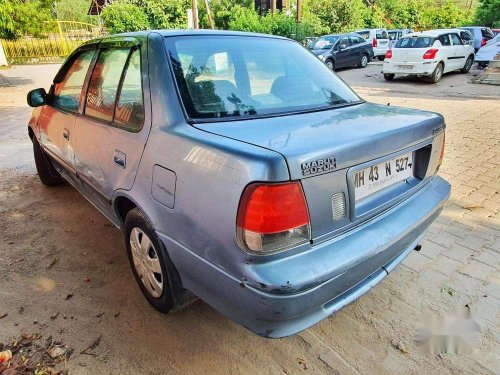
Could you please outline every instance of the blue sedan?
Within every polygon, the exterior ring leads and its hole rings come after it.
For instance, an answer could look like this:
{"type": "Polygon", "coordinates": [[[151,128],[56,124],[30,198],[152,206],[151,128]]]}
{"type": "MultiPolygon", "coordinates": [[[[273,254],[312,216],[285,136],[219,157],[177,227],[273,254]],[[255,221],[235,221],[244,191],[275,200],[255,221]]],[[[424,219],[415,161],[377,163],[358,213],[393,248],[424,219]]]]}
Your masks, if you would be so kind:
{"type": "Polygon", "coordinates": [[[419,245],[428,227],[440,213],[450,193],[450,185],[437,174],[444,154],[445,128],[444,118],[437,113],[366,103],[316,57],[294,41],[268,35],[215,31],[148,31],[106,37],[83,44],[66,60],[47,93],[42,87],[28,93],[28,104],[35,108],[28,125],[39,177],[47,187],[69,182],[123,232],[132,271],[145,297],[156,308],[165,313],[198,297],[258,335],[274,338],[292,335],[333,314],[371,289],[419,245]]]}

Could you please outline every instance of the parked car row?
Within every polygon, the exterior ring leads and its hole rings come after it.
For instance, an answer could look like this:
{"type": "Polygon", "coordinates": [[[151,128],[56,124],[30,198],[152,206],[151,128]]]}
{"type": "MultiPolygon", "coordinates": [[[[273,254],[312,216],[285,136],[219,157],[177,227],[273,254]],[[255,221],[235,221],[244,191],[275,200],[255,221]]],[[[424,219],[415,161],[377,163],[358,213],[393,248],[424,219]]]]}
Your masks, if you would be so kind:
{"type": "Polygon", "coordinates": [[[373,57],[385,62],[383,66],[384,78],[389,81],[399,74],[427,77],[434,83],[438,82],[444,73],[459,70],[463,73],[467,73],[474,62],[475,54],[483,47],[487,47],[487,51],[481,54],[480,66],[486,65],[488,60],[497,49],[497,44],[488,42],[494,39],[495,33],[487,27],[473,26],[452,29],[431,30],[422,32],[415,32],[411,29],[397,29],[388,31],[383,28],[357,30],[351,33],[326,35],[314,40],[309,41],[308,48],[332,70],[343,67],[355,66],[364,68],[373,57]]]}

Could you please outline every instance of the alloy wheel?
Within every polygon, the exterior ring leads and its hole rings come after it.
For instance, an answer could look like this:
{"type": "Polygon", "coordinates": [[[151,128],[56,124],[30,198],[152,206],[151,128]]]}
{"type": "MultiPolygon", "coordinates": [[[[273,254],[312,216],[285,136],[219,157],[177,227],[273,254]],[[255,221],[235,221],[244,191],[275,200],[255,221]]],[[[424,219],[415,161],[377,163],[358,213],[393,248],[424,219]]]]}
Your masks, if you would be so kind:
{"type": "Polygon", "coordinates": [[[153,297],[158,298],[162,295],[163,291],[164,280],[159,257],[158,254],[151,241],[144,231],[137,227],[134,227],[130,233],[130,242],[133,261],[136,272],[147,290],[153,297]]]}

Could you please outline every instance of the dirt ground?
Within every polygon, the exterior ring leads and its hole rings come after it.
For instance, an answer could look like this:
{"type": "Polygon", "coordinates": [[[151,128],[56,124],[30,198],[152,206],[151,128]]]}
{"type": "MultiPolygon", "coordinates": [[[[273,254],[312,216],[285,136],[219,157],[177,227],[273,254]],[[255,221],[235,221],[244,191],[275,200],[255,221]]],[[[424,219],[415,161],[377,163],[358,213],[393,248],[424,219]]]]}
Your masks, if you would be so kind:
{"type": "Polygon", "coordinates": [[[48,86],[58,67],[54,65],[17,66],[0,73],[0,343],[9,343],[24,333],[37,333],[43,341],[50,337],[75,350],[71,357],[56,367],[74,374],[308,374],[500,374],[500,290],[499,265],[500,243],[500,86],[469,84],[470,75],[453,74],[445,76],[439,84],[433,85],[414,79],[397,79],[390,83],[384,82],[378,64],[371,64],[365,69],[344,70],[338,73],[367,101],[437,111],[444,115],[448,125],[446,155],[441,174],[453,184],[453,194],[443,214],[432,226],[420,253],[414,253],[376,288],[335,315],[298,335],[280,340],[269,340],[258,337],[229,320],[202,301],[198,301],[185,310],[167,316],[156,312],[142,296],[134,280],[124,253],[124,242],[120,232],[70,186],[47,188],[38,181],[26,128],[30,109],[24,104],[28,89],[48,86]],[[435,355],[419,352],[414,342],[417,319],[424,314],[442,314],[469,305],[480,327],[479,342],[472,353],[435,355]],[[81,353],[94,342],[99,342],[90,352],[81,353]]]}

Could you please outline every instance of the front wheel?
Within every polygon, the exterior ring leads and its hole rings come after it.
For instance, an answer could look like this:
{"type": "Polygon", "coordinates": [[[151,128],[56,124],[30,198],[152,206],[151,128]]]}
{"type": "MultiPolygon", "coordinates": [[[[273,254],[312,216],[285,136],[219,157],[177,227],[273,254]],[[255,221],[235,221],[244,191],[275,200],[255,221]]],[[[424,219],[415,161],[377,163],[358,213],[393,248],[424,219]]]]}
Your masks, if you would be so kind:
{"type": "Polygon", "coordinates": [[[473,56],[469,56],[464,66],[460,71],[463,74],[465,74],[469,72],[472,66],[474,61],[474,57],[473,56]]]}
{"type": "Polygon", "coordinates": [[[333,71],[335,70],[335,64],[333,60],[328,59],[325,63],[328,68],[333,71]]]}
{"type": "Polygon", "coordinates": [[[361,68],[365,68],[367,65],[369,61],[368,55],[364,54],[361,57],[360,62],[359,60],[358,67],[361,68]]]}
{"type": "Polygon", "coordinates": [[[395,75],[396,74],[392,74],[384,73],[384,79],[387,81],[392,81],[394,79],[395,75]]]}
{"type": "Polygon", "coordinates": [[[44,185],[49,186],[55,186],[63,184],[65,181],[64,179],[57,171],[53,166],[48,158],[44,153],[38,141],[34,135],[32,140],[33,144],[34,159],[37,171],[40,180],[44,185]]]}
{"type": "Polygon", "coordinates": [[[170,262],[168,255],[164,246],[158,238],[151,224],[144,214],[139,209],[134,208],[127,215],[125,221],[124,228],[127,252],[130,263],[136,280],[139,285],[142,292],[151,305],[161,312],[166,313],[170,311],[175,306],[169,274],[169,269],[173,269],[170,262]]]}
{"type": "Polygon", "coordinates": [[[430,81],[435,84],[435,83],[439,82],[442,77],[444,68],[442,63],[439,63],[436,67],[434,71],[430,77],[430,81]]]}

